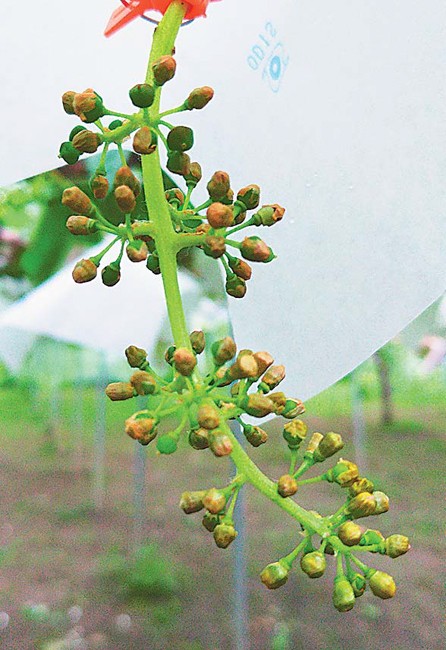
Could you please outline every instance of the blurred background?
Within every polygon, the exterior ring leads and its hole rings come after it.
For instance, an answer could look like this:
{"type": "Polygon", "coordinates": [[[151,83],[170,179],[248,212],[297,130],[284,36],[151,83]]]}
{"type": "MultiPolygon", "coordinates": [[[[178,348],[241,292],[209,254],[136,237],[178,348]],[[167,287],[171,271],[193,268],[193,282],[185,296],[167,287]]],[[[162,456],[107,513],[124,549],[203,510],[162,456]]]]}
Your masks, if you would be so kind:
{"type": "MultiPolygon", "coordinates": [[[[0,477],[2,488],[0,528],[0,648],[16,650],[124,649],[233,650],[292,650],[444,649],[442,576],[444,564],[444,483],[446,394],[446,299],[439,300],[397,337],[340,382],[307,402],[307,422],[313,430],[341,432],[347,441],[345,455],[391,497],[391,511],[378,522],[384,535],[398,532],[411,537],[411,553],[398,561],[379,556],[375,565],[393,574],[399,588],[395,600],[383,602],[367,593],[348,614],[339,614],[331,605],[331,576],[312,582],[297,570],[284,588],[274,592],[265,591],[258,578],[261,569],[294,547],[295,528],[282,512],[251,490],[239,516],[247,528],[229,551],[218,550],[196,516],[186,517],[177,506],[181,492],[223,484],[231,470],[227,462],[183,448],[175,457],[157,457],[154,448],[142,449],[123,434],[123,422],[132,409],[126,404],[107,403],[102,389],[109,381],[127,378],[128,368],[108,351],[87,345],[88,335],[75,340],[51,335],[51,323],[33,322],[29,300],[51,305],[59,271],[80,258],[83,248],[99,243],[98,234],[80,241],[65,230],[66,211],[60,204],[61,191],[75,182],[81,187],[87,184],[88,164],[72,166],[68,179],[63,168],[25,181],[0,192],[0,477]]],[[[225,306],[218,279],[196,265],[191,254],[181,262],[191,284],[189,311],[193,311],[194,326],[204,326],[215,338],[226,331],[225,306]],[[198,276],[207,282],[193,284],[198,276]]],[[[270,443],[251,454],[270,477],[279,478],[288,464],[279,421],[269,421],[270,443]]],[[[315,485],[300,493],[300,503],[324,513],[337,504],[340,496],[327,485],[315,485]]],[[[170,341],[165,319],[160,319],[150,352],[156,366],[170,341]]],[[[78,327],[88,329],[88,313],[78,327]]]]}

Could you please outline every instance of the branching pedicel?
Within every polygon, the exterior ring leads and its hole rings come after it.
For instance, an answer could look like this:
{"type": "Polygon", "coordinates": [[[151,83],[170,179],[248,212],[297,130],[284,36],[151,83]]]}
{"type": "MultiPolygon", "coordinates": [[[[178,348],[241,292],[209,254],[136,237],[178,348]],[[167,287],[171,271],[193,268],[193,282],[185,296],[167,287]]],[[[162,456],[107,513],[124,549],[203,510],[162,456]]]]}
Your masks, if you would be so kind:
{"type": "Polygon", "coordinates": [[[73,272],[75,282],[93,281],[103,258],[115,245],[120,251],[116,259],[102,269],[102,280],[108,287],[118,283],[124,249],[132,262],[146,261],[147,268],[162,277],[174,343],[166,352],[166,361],[173,369],[171,382],[160,377],[149,364],[144,350],[131,346],[125,351],[130,366],[136,370],[128,381],[108,385],[106,392],[111,400],[126,400],[141,395],[147,396],[147,409],[135,413],[125,422],[125,433],[145,446],[156,438],[158,425],[165,418],[177,418],[178,427],[157,439],[157,450],[164,455],[174,453],[181,435],[187,435],[191,447],[198,450],[210,449],[216,457],[230,456],[237,467],[237,475],[226,487],[183,493],[180,506],[188,514],[205,510],[203,523],[221,549],[229,546],[237,536],[232,517],[237,496],[244,484],[248,482],[295,519],[298,544],[292,552],[266,567],[261,573],[261,581],[272,590],[286,583],[294,562],[300,557],[300,567],[311,579],[323,576],[327,555],[336,555],[337,568],[332,602],[339,611],[349,611],[368,584],[375,595],[385,599],[394,596],[396,587],[391,576],[365,565],[356,555],[363,552],[380,553],[395,558],[409,550],[409,539],[397,534],[386,538],[377,530],[365,529],[356,523],[357,519],[386,512],[390,506],[387,495],[375,489],[370,479],[360,477],[356,464],[343,459],[319,476],[307,479],[300,478],[312,467],[325,461],[343,448],[341,435],[313,433],[301,457],[300,450],[308,428],[298,417],[306,410],[301,402],[275,390],[286,375],[284,367],[274,363],[268,352],[237,351],[234,341],[228,337],[212,345],[213,368],[203,377],[198,370],[196,357],[206,349],[203,332],[188,333],[177,278],[177,255],[183,248],[196,247],[222,263],[226,273],[226,290],[232,297],[243,298],[252,271],[247,261],[267,263],[275,259],[272,250],[256,235],[234,240],[235,234],[250,226],[272,226],[283,218],[284,210],[277,204],[259,208],[260,188],[254,184],[239,191],[235,201],[226,172],[216,172],[207,185],[209,199],[196,209],[189,206],[192,192],[201,179],[201,167],[185,153],[193,147],[193,131],[185,126],[173,126],[165,119],[174,114],[205,107],[214,95],[210,87],[194,89],[180,107],[160,113],[160,98],[163,85],[174,77],[176,64],[172,54],[176,37],[188,5],[174,0],[155,32],[146,81],[130,90],[130,100],[140,110],[128,116],[105,108],[102,98],[92,90],[64,93],[63,104],[67,113],[78,115],[83,122],[96,124],[97,133],[78,125],[61,148],[61,155],[69,164],[77,161],[81,153],[93,153],[103,146],[103,153],[90,187],[96,200],[104,199],[109,189],[105,164],[108,147],[116,144],[122,157],[122,166],[116,174],[112,190],[118,206],[125,215],[125,222],[118,226],[111,224],[89,197],[76,187],[64,191],[63,202],[74,214],[66,223],[72,234],[81,235],[100,230],[115,236],[112,242],[98,256],[78,262],[73,272]],[[291,454],[290,470],[275,483],[265,476],[251,459],[231,431],[228,421],[238,420],[248,442],[256,448],[268,440],[264,429],[244,423],[244,414],[259,418],[275,414],[288,420],[282,432],[291,454]],[[344,490],[344,501],[338,511],[328,517],[306,510],[290,497],[318,481],[327,481],[344,490]],[[140,183],[126,164],[121,143],[132,134],[134,150],[141,155],[144,196],[148,215],[135,214],[136,198],[141,191],[140,183]],[[167,148],[169,171],[184,177],[187,193],[178,188],[165,191],[158,147],[162,144],[167,148]],[[119,117],[105,127],[101,121],[104,116],[119,117]]]}

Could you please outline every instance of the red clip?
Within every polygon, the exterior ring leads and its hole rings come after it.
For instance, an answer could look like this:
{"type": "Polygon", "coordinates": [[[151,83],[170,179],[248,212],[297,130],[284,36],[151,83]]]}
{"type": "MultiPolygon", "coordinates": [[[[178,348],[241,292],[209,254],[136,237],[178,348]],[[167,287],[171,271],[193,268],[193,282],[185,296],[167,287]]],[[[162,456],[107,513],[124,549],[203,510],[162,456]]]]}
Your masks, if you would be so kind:
{"type": "MultiPolygon", "coordinates": [[[[105,35],[110,36],[136,18],[143,15],[146,11],[155,10],[164,14],[173,0],[130,0],[127,5],[123,5],[114,11],[106,28],[105,35]]],[[[205,16],[208,3],[217,0],[186,0],[189,7],[185,17],[188,21],[201,16],[205,16]]]]}

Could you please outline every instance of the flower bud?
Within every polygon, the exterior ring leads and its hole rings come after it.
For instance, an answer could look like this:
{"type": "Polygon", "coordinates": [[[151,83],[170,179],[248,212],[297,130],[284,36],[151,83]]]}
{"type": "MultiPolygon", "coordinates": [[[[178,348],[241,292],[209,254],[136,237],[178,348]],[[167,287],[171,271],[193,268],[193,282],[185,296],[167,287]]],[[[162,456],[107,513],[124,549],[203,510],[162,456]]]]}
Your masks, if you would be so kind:
{"type": "Polygon", "coordinates": [[[260,576],[262,583],[269,589],[276,589],[281,587],[287,582],[289,574],[289,570],[288,566],[284,563],[280,562],[276,562],[268,565],[261,573],[260,576]]]}
{"type": "Polygon", "coordinates": [[[160,454],[167,455],[174,454],[178,447],[178,443],[174,436],[167,434],[158,438],[156,446],[157,450],[160,454]]]}
{"type": "Polygon", "coordinates": [[[204,450],[209,448],[209,434],[207,430],[203,428],[197,429],[191,429],[189,433],[189,443],[194,449],[199,450],[204,450]]]}
{"type": "Polygon", "coordinates": [[[122,166],[115,174],[113,187],[115,189],[121,186],[126,186],[131,189],[136,197],[140,194],[141,190],[141,186],[140,182],[128,166],[122,166]]]}
{"type": "Polygon", "coordinates": [[[203,246],[203,250],[206,255],[215,259],[222,257],[226,250],[226,245],[224,237],[218,236],[208,235],[205,239],[203,246]]]}
{"type": "Polygon", "coordinates": [[[74,105],[74,98],[76,94],[74,91],[66,91],[62,96],[62,100],[63,108],[66,113],[70,115],[74,115],[75,114],[74,105]]]}
{"type": "Polygon", "coordinates": [[[231,440],[228,435],[216,429],[209,433],[209,438],[210,448],[213,454],[217,457],[222,457],[227,456],[231,454],[233,450],[233,445],[231,440]]]}
{"type": "Polygon", "coordinates": [[[88,235],[92,233],[97,232],[98,228],[96,221],[87,217],[81,216],[72,216],[67,219],[66,225],[67,229],[74,235],[88,235]]]}
{"type": "Polygon", "coordinates": [[[384,541],[384,537],[380,531],[371,529],[367,529],[362,535],[359,542],[360,546],[382,545],[384,541]]]}
{"type": "Polygon", "coordinates": [[[161,57],[152,65],[152,69],[155,83],[159,86],[161,86],[172,79],[175,75],[176,69],[176,60],[171,56],[167,55],[161,57]]]}
{"type": "Polygon", "coordinates": [[[206,492],[203,498],[203,505],[209,512],[213,514],[217,514],[223,511],[226,507],[227,499],[223,491],[213,488],[206,492]]]}
{"type": "Polygon", "coordinates": [[[120,269],[119,265],[115,263],[112,263],[104,268],[101,273],[101,277],[102,281],[105,286],[112,287],[116,285],[120,281],[121,277],[120,269]]]}
{"type": "Polygon", "coordinates": [[[67,164],[72,165],[78,162],[80,156],[80,152],[75,148],[71,142],[63,142],[60,147],[59,152],[59,158],[62,158],[67,164]]]}
{"type": "Polygon", "coordinates": [[[223,523],[216,526],[213,533],[215,542],[218,547],[224,549],[228,547],[237,537],[237,532],[232,524],[227,524],[223,523]]]}
{"type": "Polygon", "coordinates": [[[229,265],[232,271],[240,278],[246,281],[252,278],[252,269],[248,263],[243,260],[236,258],[230,258],[229,265]]]}
{"type": "Polygon", "coordinates": [[[272,366],[266,373],[262,378],[261,383],[262,391],[267,392],[273,390],[282,382],[286,375],[285,368],[282,364],[277,366],[272,366]]]}
{"type": "Polygon", "coordinates": [[[288,419],[293,419],[296,417],[305,413],[305,406],[301,400],[293,399],[287,399],[285,406],[282,412],[281,411],[281,416],[288,419]]]}
{"type": "Polygon", "coordinates": [[[252,446],[256,448],[267,442],[268,438],[267,433],[261,428],[257,426],[248,425],[243,428],[243,432],[247,440],[252,446]]]}
{"type": "Polygon", "coordinates": [[[82,153],[95,153],[98,149],[102,142],[102,139],[100,135],[91,131],[87,130],[83,130],[75,135],[72,144],[75,149],[82,153]]]}
{"type": "Polygon", "coordinates": [[[216,407],[210,404],[204,404],[199,408],[197,417],[199,425],[205,429],[210,430],[216,429],[220,423],[220,417],[216,407]]]}
{"type": "Polygon", "coordinates": [[[186,107],[190,110],[197,109],[203,109],[212,99],[214,95],[214,91],[211,87],[206,86],[194,89],[189,95],[185,103],[186,107]]]}
{"type": "Polygon", "coordinates": [[[246,210],[252,210],[258,207],[260,200],[260,188],[257,184],[252,184],[240,190],[237,195],[237,200],[241,202],[245,206],[246,210]]]}
{"type": "Polygon", "coordinates": [[[356,574],[349,576],[349,581],[352,586],[355,598],[362,596],[366,589],[366,582],[365,577],[358,573],[354,573],[356,574]]]}
{"type": "Polygon", "coordinates": [[[130,383],[120,382],[115,383],[111,383],[106,387],[105,392],[108,398],[113,401],[122,401],[130,399],[134,397],[134,388],[130,383]]]}
{"type": "Polygon", "coordinates": [[[345,577],[336,577],[334,581],[333,602],[334,606],[338,611],[343,612],[349,611],[354,607],[355,601],[355,596],[352,585],[350,583],[345,577]]]}
{"type": "Polygon", "coordinates": [[[125,350],[125,354],[129,365],[133,368],[139,368],[146,363],[147,359],[147,354],[146,350],[139,348],[135,346],[130,346],[125,350]]]}
{"type": "Polygon", "coordinates": [[[76,93],[73,100],[73,107],[74,111],[83,122],[92,123],[104,116],[104,108],[102,100],[92,89],[88,89],[82,93],[76,93]]]}
{"type": "Polygon", "coordinates": [[[354,496],[362,492],[368,492],[373,493],[374,489],[374,484],[369,479],[365,478],[360,478],[355,481],[349,488],[349,495],[354,496]]]}
{"type": "Polygon", "coordinates": [[[324,556],[321,552],[317,551],[313,551],[302,556],[300,563],[301,568],[303,572],[313,579],[321,577],[325,573],[326,565],[326,561],[324,556]]]}
{"type": "Polygon", "coordinates": [[[76,186],[65,189],[62,196],[62,204],[67,207],[75,213],[82,215],[90,216],[90,215],[93,210],[93,206],[89,197],[81,190],[76,186]]]}
{"type": "Polygon", "coordinates": [[[203,499],[206,495],[206,491],[198,491],[194,492],[184,492],[181,497],[180,502],[180,508],[187,514],[192,514],[198,512],[203,509],[204,505],[203,503],[203,499]]]}
{"type": "Polygon", "coordinates": [[[141,411],[134,414],[125,421],[125,433],[144,446],[148,445],[157,435],[156,424],[157,424],[156,420],[150,417],[147,411],[141,411]]]}
{"type": "Polygon", "coordinates": [[[268,398],[273,402],[274,406],[274,413],[277,415],[281,415],[285,407],[287,400],[286,395],[282,392],[276,392],[268,394],[268,398]]]}
{"type": "Polygon", "coordinates": [[[189,150],[193,147],[194,143],[194,135],[193,131],[190,127],[184,126],[178,126],[171,129],[167,137],[167,142],[168,146],[171,151],[184,152],[189,150]]]}
{"type": "Polygon", "coordinates": [[[118,119],[115,119],[109,124],[108,129],[111,131],[115,130],[122,126],[123,125],[123,121],[118,119]]]}
{"type": "Polygon", "coordinates": [[[275,203],[274,205],[270,205],[264,206],[254,215],[253,219],[256,226],[267,226],[269,227],[274,225],[282,219],[285,212],[285,209],[275,203]]]}
{"type": "Polygon", "coordinates": [[[340,526],[337,532],[339,539],[347,546],[354,546],[360,543],[361,538],[363,534],[364,529],[357,524],[351,521],[347,521],[340,526]]]}
{"type": "Polygon", "coordinates": [[[375,595],[382,599],[387,599],[391,598],[395,595],[396,591],[396,586],[394,581],[392,577],[385,573],[380,571],[372,570],[367,576],[369,581],[369,585],[374,595],[375,595]]]}
{"type": "Polygon", "coordinates": [[[173,356],[174,365],[176,370],[182,375],[187,377],[191,376],[197,364],[197,362],[195,354],[186,348],[177,348],[173,356]]]}
{"type": "Polygon", "coordinates": [[[126,185],[123,185],[118,187],[114,190],[114,194],[116,202],[119,208],[123,213],[127,214],[132,213],[136,206],[136,198],[132,190],[126,185]]]}
{"type": "Polygon", "coordinates": [[[147,246],[145,242],[140,240],[134,240],[133,242],[129,242],[126,248],[126,253],[129,260],[135,263],[144,262],[147,258],[148,254],[148,250],[147,246]]]}
{"type": "Polygon", "coordinates": [[[295,419],[284,426],[283,432],[283,436],[288,445],[290,449],[297,449],[305,438],[308,430],[307,425],[301,420],[295,419]]]}
{"type": "Polygon", "coordinates": [[[135,152],[141,155],[148,155],[152,154],[155,150],[157,145],[157,140],[155,135],[148,126],[144,126],[137,130],[134,136],[133,143],[133,148],[135,152]]]}
{"type": "Polygon", "coordinates": [[[238,299],[242,299],[246,295],[247,289],[245,281],[234,274],[232,274],[227,276],[225,287],[226,293],[230,296],[238,299]]]}
{"type": "Polygon", "coordinates": [[[141,84],[137,84],[130,89],[129,94],[130,99],[134,106],[141,108],[146,108],[151,107],[153,103],[155,98],[155,89],[150,84],[145,83],[141,84]]]}
{"type": "Polygon", "coordinates": [[[208,222],[214,229],[227,228],[234,224],[234,218],[233,211],[230,207],[223,204],[219,202],[214,202],[209,207],[206,214],[208,222]]]}
{"type": "Polygon", "coordinates": [[[173,356],[175,352],[176,348],[175,346],[170,346],[166,351],[164,355],[165,360],[168,364],[172,366],[173,364],[173,356]]]}
{"type": "Polygon", "coordinates": [[[241,242],[240,252],[244,258],[250,261],[267,263],[273,260],[275,256],[271,249],[263,240],[255,236],[247,237],[241,242]]]}
{"type": "Polygon", "coordinates": [[[344,447],[344,443],[340,435],[332,432],[325,434],[318,447],[315,451],[313,457],[316,462],[322,462],[328,458],[332,456],[339,451],[344,447]]]}
{"type": "Polygon", "coordinates": [[[383,514],[389,510],[389,497],[384,493],[380,491],[374,491],[373,493],[376,503],[376,508],[373,514],[376,515],[383,514]]]}
{"type": "Polygon", "coordinates": [[[75,266],[72,272],[72,276],[73,280],[77,283],[85,283],[91,281],[96,278],[97,274],[97,267],[91,259],[81,259],[75,266]]]}
{"type": "Polygon", "coordinates": [[[222,171],[218,171],[213,174],[211,179],[207,185],[207,190],[212,201],[220,201],[226,197],[230,189],[230,180],[229,176],[226,172],[222,171]]]}
{"type": "Polygon", "coordinates": [[[202,520],[203,525],[209,532],[213,533],[217,525],[220,524],[221,519],[219,515],[215,515],[211,513],[208,512],[207,511],[202,520]]]}
{"type": "Polygon", "coordinates": [[[314,452],[317,448],[320,442],[323,438],[323,435],[317,432],[314,432],[309,440],[305,454],[308,455],[312,456],[314,452]]]}
{"type": "Polygon", "coordinates": [[[221,366],[235,357],[237,349],[236,345],[234,341],[231,337],[225,337],[225,338],[214,343],[211,348],[211,352],[213,356],[216,365],[221,366]]]}
{"type": "Polygon", "coordinates": [[[280,496],[284,498],[290,497],[297,493],[298,489],[298,485],[296,479],[290,475],[284,475],[279,478],[277,490],[280,496]]]}
{"type": "Polygon", "coordinates": [[[257,378],[266,372],[274,362],[273,358],[268,352],[264,351],[254,353],[253,355],[258,367],[258,373],[255,378],[257,378]]]}
{"type": "Polygon", "coordinates": [[[146,265],[148,270],[150,270],[153,274],[157,275],[161,275],[161,271],[159,257],[157,254],[153,254],[148,256],[146,265]]]}
{"type": "Polygon", "coordinates": [[[396,534],[392,535],[385,539],[385,544],[384,548],[387,555],[392,558],[396,558],[404,554],[410,550],[410,544],[409,539],[405,536],[396,534]]]}
{"type": "Polygon", "coordinates": [[[262,418],[274,412],[274,403],[267,397],[257,393],[255,393],[246,396],[242,401],[240,405],[246,413],[254,417],[262,418]]]}
{"type": "Polygon", "coordinates": [[[106,177],[102,175],[96,175],[92,180],[90,184],[91,189],[95,198],[101,200],[99,199],[104,199],[107,195],[109,187],[109,183],[106,177]]]}
{"type": "Polygon", "coordinates": [[[170,172],[183,176],[189,175],[190,171],[191,160],[188,154],[175,151],[169,153],[167,160],[167,167],[170,172]]]}
{"type": "Polygon", "coordinates": [[[166,191],[165,194],[166,199],[170,204],[175,205],[179,207],[183,206],[185,199],[184,193],[178,188],[171,188],[166,191]]]}
{"type": "Polygon", "coordinates": [[[337,483],[342,487],[349,487],[359,478],[359,471],[357,465],[347,460],[341,459],[334,467],[326,473],[327,479],[328,481],[337,483]]]}
{"type": "Polygon", "coordinates": [[[75,136],[79,133],[86,130],[86,127],[82,125],[76,125],[71,131],[69,135],[69,141],[72,142],[75,136]]]}
{"type": "Polygon", "coordinates": [[[204,351],[205,347],[205,336],[203,331],[193,331],[190,336],[190,341],[193,349],[196,354],[200,354],[204,351]]]}
{"type": "Polygon", "coordinates": [[[157,384],[155,378],[149,373],[145,371],[138,370],[131,375],[130,382],[138,394],[142,396],[149,395],[153,395],[157,390],[157,384]]]}
{"type": "Polygon", "coordinates": [[[189,173],[184,176],[185,181],[188,188],[195,188],[202,179],[202,170],[200,164],[196,162],[191,162],[190,169],[189,173]]]}
{"type": "Polygon", "coordinates": [[[374,496],[367,492],[363,492],[365,493],[361,493],[352,499],[347,506],[347,512],[354,518],[358,518],[365,517],[369,516],[373,514],[376,508],[376,502],[374,496]]]}

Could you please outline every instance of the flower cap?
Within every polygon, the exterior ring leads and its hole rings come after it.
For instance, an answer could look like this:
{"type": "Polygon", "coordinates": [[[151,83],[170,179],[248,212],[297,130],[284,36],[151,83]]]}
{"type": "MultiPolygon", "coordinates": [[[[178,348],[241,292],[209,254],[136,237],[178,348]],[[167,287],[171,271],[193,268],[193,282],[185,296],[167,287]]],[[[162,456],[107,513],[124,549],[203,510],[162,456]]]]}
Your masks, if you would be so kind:
{"type": "MultiPolygon", "coordinates": [[[[116,32],[134,19],[143,15],[146,11],[155,10],[164,14],[173,0],[130,0],[127,3],[115,10],[110,19],[105,31],[105,35],[109,36],[116,32]]],[[[209,3],[217,0],[187,0],[188,10],[185,17],[188,21],[206,15],[206,10],[209,3]]]]}

